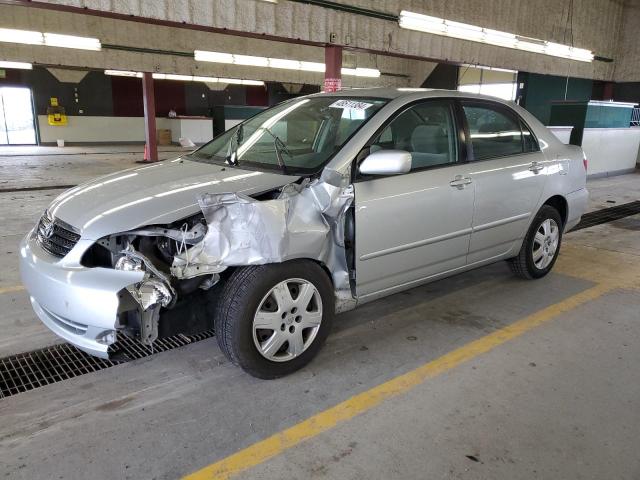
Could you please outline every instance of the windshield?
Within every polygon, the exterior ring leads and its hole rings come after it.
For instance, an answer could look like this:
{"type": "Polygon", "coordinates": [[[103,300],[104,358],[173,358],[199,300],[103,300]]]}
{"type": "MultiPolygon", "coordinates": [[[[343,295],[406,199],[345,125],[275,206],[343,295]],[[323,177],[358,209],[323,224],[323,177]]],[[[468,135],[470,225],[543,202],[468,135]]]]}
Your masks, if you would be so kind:
{"type": "Polygon", "coordinates": [[[287,173],[315,173],[342,147],[353,134],[377,112],[388,101],[384,99],[361,97],[317,97],[293,99],[266,110],[230,129],[196,151],[191,156],[192,160],[214,163],[221,162],[242,167],[275,169],[287,173]]]}

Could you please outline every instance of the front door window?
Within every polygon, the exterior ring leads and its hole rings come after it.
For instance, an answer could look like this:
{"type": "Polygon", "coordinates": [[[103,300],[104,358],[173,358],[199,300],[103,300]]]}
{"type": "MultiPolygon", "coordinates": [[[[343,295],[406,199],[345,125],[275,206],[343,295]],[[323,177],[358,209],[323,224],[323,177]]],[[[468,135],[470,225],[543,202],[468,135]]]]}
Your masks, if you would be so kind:
{"type": "Polygon", "coordinates": [[[409,108],[393,119],[374,141],[371,147],[371,153],[381,149],[404,150],[410,152],[412,156],[412,171],[424,168],[455,163],[457,157],[455,129],[449,103],[439,102],[425,102],[409,108]]]}

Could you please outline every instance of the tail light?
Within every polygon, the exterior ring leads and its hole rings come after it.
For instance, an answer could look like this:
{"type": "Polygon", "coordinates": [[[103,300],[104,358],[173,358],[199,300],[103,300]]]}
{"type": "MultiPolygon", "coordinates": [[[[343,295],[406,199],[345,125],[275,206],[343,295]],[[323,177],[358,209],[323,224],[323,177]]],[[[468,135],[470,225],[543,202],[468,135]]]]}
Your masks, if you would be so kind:
{"type": "Polygon", "coordinates": [[[586,172],[588,168],[588,160],[585,156],[583,159],[583,165],[586,172]]]}

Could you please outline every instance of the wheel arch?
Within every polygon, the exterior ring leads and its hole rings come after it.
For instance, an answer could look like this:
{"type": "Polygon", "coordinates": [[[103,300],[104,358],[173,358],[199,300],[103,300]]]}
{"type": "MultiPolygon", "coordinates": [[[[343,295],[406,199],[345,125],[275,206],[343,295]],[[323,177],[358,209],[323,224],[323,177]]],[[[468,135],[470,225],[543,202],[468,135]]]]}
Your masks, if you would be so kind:
{"type": "MultiPolygon", "coordinates": [[[[309,261],[314,263],[320,267],[324,272],[326,274],[332,285],[335,288],[334,282],[331,271],[327,265],[323,262],[317,259],[309,257],[294,257],[286,260],[282,262],[278,262],[268,263],[264,265],[275,265],[294,262],[301,261],[309,261]]],[[[241,266],[231,266],[226,268],[221,274],[222,279],[225,279],[232,275],[234,271],[240,268],[252,266],[250,265],[243,265],[241,266]]]]}
{"type": "Polygon", "coordinates": [[[568,218],[568,203],[566,199],[561,195],[553,195],[546,200],[542,205],[548,205],[556,209],[560,215],[563,225],[566,225],[568,218]]]}

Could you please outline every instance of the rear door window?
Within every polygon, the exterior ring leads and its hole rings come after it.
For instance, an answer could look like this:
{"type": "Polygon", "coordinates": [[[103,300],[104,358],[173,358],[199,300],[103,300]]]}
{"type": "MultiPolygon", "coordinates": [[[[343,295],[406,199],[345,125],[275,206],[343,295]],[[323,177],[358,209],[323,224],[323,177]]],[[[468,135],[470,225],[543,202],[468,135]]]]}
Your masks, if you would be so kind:
{"type": "MultiPolygon", "coordinates": [[[[521,154],[533,147],[529,144],[526,151],[520,120],[500,106],[487,104],[478,105],[463,103],[463,108],[467,121],[474,157],[477,160],[521,154]]],[[[532,139],[531,132],[527,132],[532,139]]]]}
{"type": "Polygon", "coordinates": [[[539,146],[535,137],[529,128],[522,122],[521,123],[522,131],[523,135],[524,151],[527,152],[535,152],[540,150],[539,146]]]}

